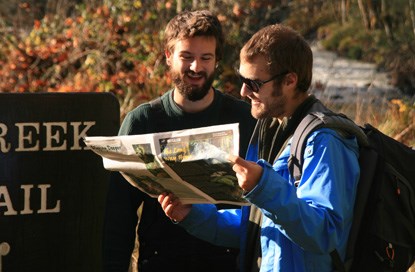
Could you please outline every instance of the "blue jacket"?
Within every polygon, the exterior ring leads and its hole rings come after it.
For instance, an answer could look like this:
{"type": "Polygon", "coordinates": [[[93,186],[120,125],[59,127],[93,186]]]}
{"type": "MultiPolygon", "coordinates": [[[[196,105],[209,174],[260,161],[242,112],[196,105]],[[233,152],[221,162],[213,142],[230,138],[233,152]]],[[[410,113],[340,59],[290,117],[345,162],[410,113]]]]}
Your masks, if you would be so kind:
{"type": "MultiPolygon", "coordinates": [[[[356,190],[360,172],[358,161],[358,146],[355,138],[345,139],[332,130],[324,128],[312,133],[307,141],[304,157],[303,175],[298,187],[294,187],[294,181],[290,175],[287,165],[289,155],[290,143],[272,166],[263,160],[257,157],[257,146],[251,145],[246,156],[248,160],[255,161],[264,168],[263,173],[258,184],[252,191],[245,195],[246,199],[261,210],[262,214],[261,237],[261,248],[262,254],[261,271],[333,271],[330,252],[336,249],[344,259],[348,236],[351,227],[356,190]]],[[[250,207],[246,206],[239,209],[217,211],[214,205],[206,205],[193,205],[191,212],[180,224],[191,234],[215,244],[235,247],[239,245],[241,252],[241,264],[244,260],[245,248],[253,245],[246,245],[246,233],[250,207]]]]}

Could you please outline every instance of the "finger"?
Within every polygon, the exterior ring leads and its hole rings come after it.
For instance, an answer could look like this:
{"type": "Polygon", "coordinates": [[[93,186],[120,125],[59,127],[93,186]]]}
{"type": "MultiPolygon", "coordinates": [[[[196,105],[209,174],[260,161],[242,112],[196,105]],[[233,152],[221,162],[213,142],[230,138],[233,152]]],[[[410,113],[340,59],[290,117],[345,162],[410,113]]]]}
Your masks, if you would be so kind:
{"type": "Polygon", "coordinates": [[[180,222],[178,221],[181,221],[177,218],[176,205],[177,204],[171,203],[170,205],[169,203],[165,210],[165,213],[167,217],[174,221],[180,222]]]}
{"type": "Polygon", "coordinates": [[[240,159],[237,160],[241,162],[239,164],[237,163],[232,166],[232,168],[235,173],[246,174],[249,170],[251,166],[252,162],[241,159],[239,160],[240,159]]]}
{"type": "Polygon", "coordinates": [[[246,170],[245,168],[247,167],[249,162],[238,156],[231,156],[233,157],[229,157],[231,162],[233,163],[232,169],[236,172],[241,172],[246,170]]]}
{"type": "Polygon", "coordinates": [[[177,196],[173,195],[171,195],[170,202],[175,205],[181,205],[181,201],[180,200],[177,196]]]}
{"type": "Polygon", "coordinates": [[[228,158],[228,160],[232,163],[237,164],[241,161],[239,160],[243,160],[241,157],[234,155],[229,154],[227,158],[228,158]]]}
{"type": "Polygon", "coordinates": [[[232,167],[232,169],[234,172],[238,174],[239,173],[243,172],[244,170],[244,168],[237,164],[234,164],[232,167]]]}
{"type": "Polygon", "coordinates": [[[236,178],[237,176],[239,186],[241,187],[241,184],[244,179],[245,181],[245,176],[239,173],[236,173],[236,178]]]}
{"type": "Polygon", "coordinates": [[[167,195],[167,193],[163,193],[159,195],[158,197],[158,201],[161,205],[163,201],[167,195]]]}
{"type": "Polygon", "coordinates": [[[230,161],[234,163],[234,167],[236,165],[241,167],[242,168],[247,168],[251,166],[252,164],[256,164],[254,162],[250,161],[248,161],[238,156],[236,156],[230,155],[229,158],[230,161]]]}
{"type": "Polygon", "coordinates": [[[166,215],[171,219],[175,221],[178,221],[175,215],[176,210],[178,206],[182,205],[179,199],[175,197],[173,198],[175,199],[171,198],[168,200],[166,200],[165,207],[165,209],[164,210],[166,215]]]}
{"type": "Polygon", "coordinates": [[[171,194],[167,194],[166,196],[161,199],[161,203],[160,203],[164,211],[168,206],[168,205],[172,203],[172,196],[171,194]]]}

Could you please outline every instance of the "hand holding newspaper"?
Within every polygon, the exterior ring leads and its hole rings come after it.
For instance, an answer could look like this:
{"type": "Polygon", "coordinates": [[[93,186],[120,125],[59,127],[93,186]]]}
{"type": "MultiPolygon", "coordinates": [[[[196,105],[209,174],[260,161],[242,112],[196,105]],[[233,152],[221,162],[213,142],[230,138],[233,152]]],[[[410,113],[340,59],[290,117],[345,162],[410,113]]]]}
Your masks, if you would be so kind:
{"type": "Polygon", "coordinates": [[[102,157],[104,167],[108,170],[120,172],[130,184],[136,187],[154,198],[166,191],[172,192],[185,204],[203,203],[245,205],[250,205],[242,196],[243,192],[239,185],[231,164],[227,159],[229,154],[238,155],[239,149],[239,135],[238,124],[229,124],[192,129],[149,134],[106,137],[85,137],[84,142],[93,151],[102,157]]]}

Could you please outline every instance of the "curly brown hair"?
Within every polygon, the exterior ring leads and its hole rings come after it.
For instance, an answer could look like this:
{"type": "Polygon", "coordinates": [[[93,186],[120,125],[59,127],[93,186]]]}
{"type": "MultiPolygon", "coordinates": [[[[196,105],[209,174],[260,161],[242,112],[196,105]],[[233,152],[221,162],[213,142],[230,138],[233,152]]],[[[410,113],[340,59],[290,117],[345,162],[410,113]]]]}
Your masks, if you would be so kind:
{"type": "Polygon", "coordinates": [[[216,16],[207,10],[198,10],[196,11],[184,11],[175,16],[166,26],[164,35],[165,51],[173,52],[176,41],[197,36],[201,36],[214,37],[216,41],[216,60],[219,61],[222,57],[224,38],[221,24],[216,16]]]}

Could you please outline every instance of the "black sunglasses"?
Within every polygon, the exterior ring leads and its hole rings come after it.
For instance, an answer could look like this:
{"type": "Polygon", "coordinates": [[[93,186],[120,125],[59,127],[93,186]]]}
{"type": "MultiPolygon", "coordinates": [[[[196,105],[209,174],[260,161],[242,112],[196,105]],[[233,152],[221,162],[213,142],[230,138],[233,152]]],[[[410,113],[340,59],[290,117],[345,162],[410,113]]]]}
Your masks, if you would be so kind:
{"type": "Polygon", "coordinates": [[[264,84],[274,80],[278,78],[279,77],[284,76],[290,72],[286,71],[275,75],[269,79],[264,81],[256,80],[249,79],[242,76],[239,72],[239,70],[236,70],[236,74],[237,74],[241,82],[245,84],[252,92],[259,92],[260,89],[264,84]]]}

